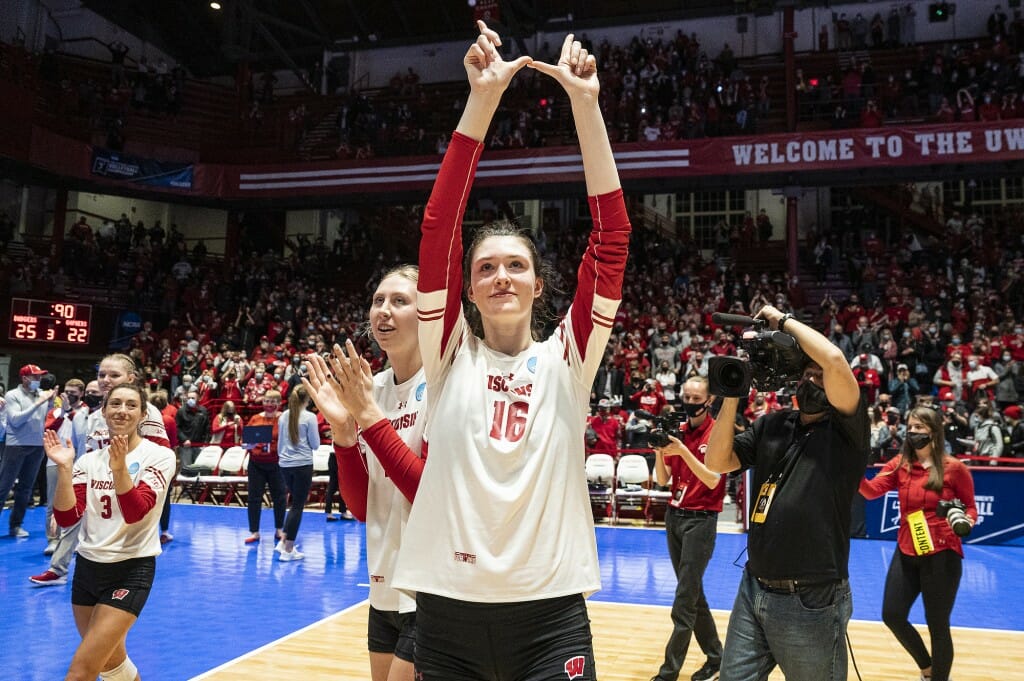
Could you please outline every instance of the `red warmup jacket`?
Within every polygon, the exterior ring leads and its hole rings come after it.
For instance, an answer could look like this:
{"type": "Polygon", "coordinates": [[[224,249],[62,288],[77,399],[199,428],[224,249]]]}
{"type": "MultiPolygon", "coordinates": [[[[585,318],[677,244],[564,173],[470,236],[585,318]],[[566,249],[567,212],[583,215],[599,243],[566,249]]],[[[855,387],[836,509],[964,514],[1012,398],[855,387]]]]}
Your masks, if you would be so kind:
{"type": "Polygon", "coordinates": [[[875,499],[892,490],[897,490],[900,508],[900,522],[897,538],[899,548],[904,554],[912,556],[916,554],[907,519],[909,514],[923,509],[935,550],[953,550],[963,557],[961,538],[954,533],[946,519],[938,517],[935,511],[939,500],[950,500],[957,498],[965,505],[967,515],[976,523],[978,515],[975,501],[973,480],[969,471],[963,463],[949,455],[944,457],[943,487],[940,493],[924,487],[930,472],[917,462],[909,465],[904,464],[902,455],[888,461],[873,479],[860,481],[859,492],[867,499],[875,499]]]}

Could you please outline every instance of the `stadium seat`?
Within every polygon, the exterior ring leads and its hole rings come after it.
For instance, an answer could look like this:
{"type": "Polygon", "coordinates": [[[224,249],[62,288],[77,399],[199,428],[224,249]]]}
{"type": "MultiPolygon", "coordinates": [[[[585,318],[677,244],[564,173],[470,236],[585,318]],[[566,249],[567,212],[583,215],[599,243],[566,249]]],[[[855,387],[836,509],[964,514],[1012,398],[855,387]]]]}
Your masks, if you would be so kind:
{"type": "Polygon", "coordinates": [[[202,503],[206,484],[201,478],[211,475],[217,468],[223,453],[222,447],[215,445],[208,445],[201,449],[192,465],[183,467],[175,481],[181,486],[176,500],[180,501],[182,496],[188,496],[193,503],[202,503]]]}
{"type": "Polygon", "coordinates": [[[620,458],[616,472],[616,486],[614,498],[614,520],[624,517],[647,519],[649,494],[650,475],[646,460],[642,455],[630,454],[620,458]]]}
{"type": "Polygon", "coordinates": [[[663,523],[669,502],[672,494],[670,490],[658,490],[653,480],[649,490],[648,500],[648,518],[651,523],[663,523]]]}
{"type": "Polygon", "coordinates": [[[247,476],[244,470],[247,454],[246,450],[240,446],[232,446],[226,450],[221,458],[215,475],[209,477],[208,488],[211,500],[216,504],[222,504],[227,505],[234,502],[241,506],[245,505],[243,497],[247,486],[247,476]]]}
{"type": "Polygon", "coordinates": [[[612,515],[612,506],[614,487],[615,464],[613,458],[609,454],[595,453],[586,458],[585,466],[593,515],[595,522],[609,520],[612,515]]]}
{"type": "Polygon", "coordinates": [[[317,503],[324,504],[326,500],[326,491],[329,485],[329,463],[330,459],[333,455],[333,445],[328,443],[322,444],[314,451],[313,460],[313,475],[311,488],[308,503],[317,503]]]}

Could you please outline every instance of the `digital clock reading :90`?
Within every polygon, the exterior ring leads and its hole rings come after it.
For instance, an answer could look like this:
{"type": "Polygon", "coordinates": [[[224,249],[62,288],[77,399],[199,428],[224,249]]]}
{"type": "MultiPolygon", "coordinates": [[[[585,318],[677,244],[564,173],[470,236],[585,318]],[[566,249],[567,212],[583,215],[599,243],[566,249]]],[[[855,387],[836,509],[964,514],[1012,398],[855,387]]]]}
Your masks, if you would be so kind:
{"type": "Polygon", "coordinates": [[[9,332],[9,339],[13,341],[85,344],[89,342],[91,326],[91,305],[59,301],[47,301],[19,298],[12,298],[11,303],[11,314],[9,332]]]}

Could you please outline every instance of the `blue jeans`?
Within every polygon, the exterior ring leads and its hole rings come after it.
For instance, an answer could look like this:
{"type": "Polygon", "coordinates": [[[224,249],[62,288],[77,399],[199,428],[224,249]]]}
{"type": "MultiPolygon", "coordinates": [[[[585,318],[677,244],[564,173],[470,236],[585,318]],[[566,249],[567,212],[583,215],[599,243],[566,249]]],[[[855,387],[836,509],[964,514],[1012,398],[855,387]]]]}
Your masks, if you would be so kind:
{"type": "Polygon", "coordinates": [[[42,445],[34,446],[13,445],[7,444],[0,467],[0,510],[12,488],[14,489],[14,503],[9,520],[9,527],[13,530],[21,526],[27,509],[41,464],[45,454],[42,445]]]}
{"type": "Polygon", "coordinates": [[[765,589],[745,570],[731,613],[719,681],[764,681],[777,664],[781,668],[787,681],[846,681],[847,675],[846,627],[852,613],[852,597],[848,581],[844,580],[821,586],[805,587],[795,593],[778,593],[765,589]]]}

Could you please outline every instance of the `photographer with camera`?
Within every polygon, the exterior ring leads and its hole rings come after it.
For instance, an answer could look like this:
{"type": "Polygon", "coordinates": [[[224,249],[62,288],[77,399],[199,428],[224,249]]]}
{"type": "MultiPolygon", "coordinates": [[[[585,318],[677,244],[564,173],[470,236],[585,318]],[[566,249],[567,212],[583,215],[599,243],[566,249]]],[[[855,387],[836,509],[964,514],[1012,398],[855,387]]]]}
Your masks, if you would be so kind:
{"type": "Polygon", "coordinates": [[[972,476],[964,463],[945,453],[944,430],[939,412],[927,407],[917,407],[908,414],[908,433],[899,457],[891,459],[874,478],[860,482],[860,493],[870,500],[896,489],[899,497],[900,521],[897,539],[898,549],[894,554],[885,583],[882,616],[884,622],[918,665],[923,680],[947,681],[953,660],[953,646],[950,631],[950,616],[961,577],[963,553],[961,538],[969,533],[977,519],[972,476]],[[909,610],[919,594],[922,598],[933,651],[930,656],[920,635],[908,620],[909,610]]]}
{"type": "Polygon", "coordinates": [[[22,528],[22,523],[32,495],[32,488],[45,456],[43,448],[43,435],[46,415],[52,409],[55,392],[55,379],[43,369],[33,364],[26,364],[19,370],[21,385],[9,391],[5,395],[7,421],[6,442],[3,459],[0,463],[0,511],[13,487],[15,491],[15,497],[9,520],[9,536],[16,538],[29,537],[28,532],[22,528]]]}
{"type": "MultiPolygon", "coordinates": [[[[748,536],[748,560],[730,617],[720,681],[762,680],[777,663],[789,681],[845,680],[847,675],[846,628],[853,609],[848,574],[851,502],[866,466],[869,447],[868,416],[855,378],[842,352],[822,334],[768,304],[755,315],[767,323],[774,344],[781,345],[780,335],[798,343],[803,352],[767,356],[786,361],[785,380],[800,378],[795,394],[801,411],[786,410],[765,415],[743,433],[733,434],[739,396],[725,397],[710,435],[705,463],[710,470],[723,473],[752,467],[753,510],[748,536]]],[[[751,366],[760,375],[774,367],[751,366]]],[[[758,390],[778,389],[758,383],[758,390]]],[[[720,392],[712,379],[712,394],[720,392]]]]}
{"type": "Polygon", "coordinates": [[[666,433],[660,439],[651,434],[650,442],[656,454],[655,471],[658,484],[664,486],[671,480],[671,495],[665,521],[669,554],[678,580],[671,612],[673,630],[666,645],[664,663],[652,681],[676,681],[686,656],[691,638],[694,634],[701,649],[707,657],[705,664],[691,677],[692,681],[706,681],[716,677],[721,664],[722,646],[703,588],[703,576],[714,549],[717,532],[717,516],[721,512],[725,488],[725,477],[708,469],[703,462],[708,438],[715,421],[709,413],[711,402],[707,378],[692,377],[683,384],[682,407],[688,419],[679,428],[678,437],[666,433]]]}

